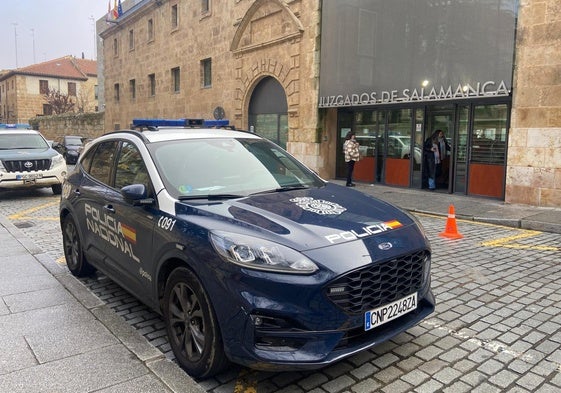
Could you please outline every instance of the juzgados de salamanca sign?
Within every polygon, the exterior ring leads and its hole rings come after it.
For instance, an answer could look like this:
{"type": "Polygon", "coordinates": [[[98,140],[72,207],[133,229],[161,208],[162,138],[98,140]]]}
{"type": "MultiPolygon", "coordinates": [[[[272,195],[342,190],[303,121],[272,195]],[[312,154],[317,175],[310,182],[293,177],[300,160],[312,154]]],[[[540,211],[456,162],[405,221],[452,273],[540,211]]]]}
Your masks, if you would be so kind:
{"type": "Polygon", "coordinates": [[[321,96],[319,98],[319,108],[340,107],[372,105],[411,102],[451,100],[486,97],[509,96],[510,92],[504,81],[497,82],[493,81],[487,81],[485,82],[479,82],[474,85],[470,84],[458,84],[455,89],[453,86],[441,87],[407,89],[375,92],[375,91],[368,92],[321,96]]]}

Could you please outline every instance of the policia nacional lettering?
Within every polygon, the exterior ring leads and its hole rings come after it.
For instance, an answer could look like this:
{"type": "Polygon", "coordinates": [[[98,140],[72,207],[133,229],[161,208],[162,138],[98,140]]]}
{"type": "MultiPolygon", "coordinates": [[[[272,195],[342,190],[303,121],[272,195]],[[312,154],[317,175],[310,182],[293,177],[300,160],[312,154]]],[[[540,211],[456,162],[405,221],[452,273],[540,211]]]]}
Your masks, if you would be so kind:
{"type": "Polygon", "coordinates": [[[87,229],[95,234],[131,258],[135,261],[140,263],[140,259],[134,254],[133,245],[136,244],[136,230],[116,220],[111,216],[104,213],[88,204],[85,204],[85,212],[87,229]]]}

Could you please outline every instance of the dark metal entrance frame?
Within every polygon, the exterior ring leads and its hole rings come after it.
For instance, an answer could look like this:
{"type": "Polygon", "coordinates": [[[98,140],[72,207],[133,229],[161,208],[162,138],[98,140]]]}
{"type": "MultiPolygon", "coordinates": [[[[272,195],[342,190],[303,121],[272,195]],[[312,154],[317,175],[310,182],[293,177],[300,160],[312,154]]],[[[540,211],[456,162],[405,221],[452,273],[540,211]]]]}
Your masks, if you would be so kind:
{"type": "MultiPolygon", "coordinates": [[[[442,170],[437,191],[504,199],[508,138],[508,131],[510,124],[511,98],[498,98],[435,102],[412,105],[397,105],[377,106],[369,108],[344,108],[338,110],[338,151],[341,151],[346,131],[352,129],[360,135],[363,130],[367,130],[363,138],[363,158],[355,168],[355,179],[359,181],[414,188],[426,188],[426,171],[424,158],[419,166],[414,154],[420,144],[421,150],[423,143],[436,129],[442,129],[450,144],[450,150],[443,161],[442,170]],[[409,147],[410,154],[397,154],[390,145],[391,133],[395,131],[390,127],[392,114],[409,109],[410,117],[409,147]],[[371,116],[371,124],[364,125],[364,116],[371,116]],[[399,163],[396,159],[406,160],[408,163],[399,163]],[[397,181],[397,177],[407,179],[397,181]]],[[[338,154],[336,173],[339,178],[345,177],[345,164],[342,155],[338,154]]]]}

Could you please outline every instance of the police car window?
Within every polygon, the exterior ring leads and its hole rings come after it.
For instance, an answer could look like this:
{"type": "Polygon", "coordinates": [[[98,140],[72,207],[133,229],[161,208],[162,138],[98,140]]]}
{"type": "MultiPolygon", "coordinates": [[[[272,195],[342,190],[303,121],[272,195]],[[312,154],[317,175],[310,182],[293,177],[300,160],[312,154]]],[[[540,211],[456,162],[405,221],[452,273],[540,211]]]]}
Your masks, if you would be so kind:
{"type": "Polygon", "coordinates": [[[110,185],[110,174],[113,161],[116,151],[118,142],[113,141],[111,142],[103,142],[99,144],[95,150],[90,167],[89,174],[93,177],[105,184],[110,185]]]}
{"type": "Polygon", "coordinates": [[[150,146],[153,151],[156,164],[168,191],[175,196],[199,196],[221,194],[247,195],[252,193],[281,187],[310,186],[320,180],[303,166],[297,164],[291,157],[284,154],[273,144],[266,141],[246,139],[212,139],[195,139],[183,141],[164,142],[150,146]]]}
{"type": "Polygon", "coordinates": [[[149,179],[147,170],[141,155],[137,148],[134,144],[127,142],[123,142],[118,159],[115,174],[115,188],[119,189],[125,186],[133,184],[144,184],[148,190],[149,184],[149,179]]]}
{"type": "Polygon", "coordinates": [[[96,148],[95,146],[94,146],[81,156],[80,163],[80,164],[85,172],[89,174],[90,168],[90,167],[96,148]]]}

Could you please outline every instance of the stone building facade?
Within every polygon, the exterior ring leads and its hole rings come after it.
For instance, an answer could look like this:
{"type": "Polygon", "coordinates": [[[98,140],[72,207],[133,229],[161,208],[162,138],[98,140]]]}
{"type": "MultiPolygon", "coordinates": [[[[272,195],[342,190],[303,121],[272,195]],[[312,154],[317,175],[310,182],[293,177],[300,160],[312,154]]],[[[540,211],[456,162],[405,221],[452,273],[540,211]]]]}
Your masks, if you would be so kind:
{"type": "Polygon", "coordinates": [[[140,8],[136,9],[125,3],[132,12],[127,12],[115,23],[100,34],[103,39],[104,77],[106,129],[127,128],[134,118],[177,118],[184,117],[212,119],[215,108],[223,107],[225,117],[238,128],[249,129],[248,110],[254,89],[264,78],[272,77],[281,85],[286,95],[288,126],[288,149],[313,168],[327,168],[318,139],[317,81],[319,74],[319,1],[241,0],[222,2],[208,2],[207,10],[198,2],[164,0],[139,2],[140,8]],[[204,80],[205,69],[211,63],[211,84],[204,80]]]}
{"type": "Polygon", "coordinates": [[[539,206],[561,207],[561,3],[557,0],[521,0],[517,33],[513,106],[509,144],[505,202],[520,203],[539,206]]]}
{"type": "MultiPolygon", "coordinates": [[[[100,35],[103,62],[106,130],[129,127],[133,118],[212,118],[219,107],[224,117],[238,128],[253,129],[252,109],[260,95],[263,82],[272,79],[281,86],[286,98],[286,147],[294,155],[327,179],[335,178],[340,165],[341,113],[337,108],[321,108],[318,102],[320,79],[320,64],[322,9],[323,2],[319,0],[246,0],[190,2],[183,0],[129,0],[122,6],[127,10],[120,19],[105,26],[100,35]],[[207,74],[210,68],[212,77],[209,82],[207,74]]],[[[561,7],[557,0],[520,0],[517,4],[516,38],[512,89],[499,104],[508,109],[508,145],[499,194],[508,203],[524,203],[537,206],[561,206],[561,51],[561,7]]],[[[412,174],[409,187],[414,187],[412,174]]]]}
{"type": "Polygon", "coordinates": [[[71,56],[60,58],[4,72],[0,76],[0,123],[29,123],[29,119],[39,116],[53,114],[45,99],[46,89],[54,89],[66,95],[70,95],[74,102],[76,111],[93,112],[97,110],[97,100],[96,96],[97,84],[97,61],[78,59],[71,56]]]}

